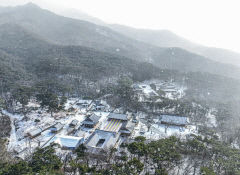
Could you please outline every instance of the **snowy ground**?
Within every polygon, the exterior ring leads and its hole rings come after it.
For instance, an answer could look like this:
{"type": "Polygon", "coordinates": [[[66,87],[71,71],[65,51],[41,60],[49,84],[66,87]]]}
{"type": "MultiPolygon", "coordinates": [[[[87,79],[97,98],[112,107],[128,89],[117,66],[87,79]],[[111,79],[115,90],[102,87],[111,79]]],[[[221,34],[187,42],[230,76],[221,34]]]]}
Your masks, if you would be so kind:
{"type": "Polygon", "coordinates": [[[151,124],[148,132],[148,128],[147,125],[141,122],[140,121],[136,127],[135,126],[134,132],[132,135],[132,137],[143,136],[147,138],[145,139],[156,140],[164,138],[171,136],[176,136],[181,138],[185,138],[185,136],[191,134],[195,134],[197,133],[197,129],[196,126],[192,125],[189,125],[185,127],[172,126],[168,126],[161,124],[151,124]],[[140,132],[143,130],[146,132],[144,134],[140,132]]]}
{"type": "Polygon", "coordinates": [[[15,129],[14,121],[19,119],[20,121],[23,117],[19,115],[14,115],[10,113],[9,113],[6,111],[2,111],[3,113],[4,114],[10,117],[11,123],[11,129],[12,127],[9,140],[8,148],[9,152],[13,146],[14,148],[16,141],[17,143],[17,138],[16,134],[15,129]]]}
{"type": "Polygon", "coordinates": [[[216,111],[213,109],[209,111],[206,117],[207,119],[207,126],[210,127],[217,127],[217,123],[216,116],[214,114],[216,111]]]}
{"type": "Polygon", "coordinates": [[[158,94],[149,86],[151,85],[147,84],[142,83],[144,84],[139,84],[139,85],[142,89],[144,94],[149,95],[151,93],[158,94]]]}

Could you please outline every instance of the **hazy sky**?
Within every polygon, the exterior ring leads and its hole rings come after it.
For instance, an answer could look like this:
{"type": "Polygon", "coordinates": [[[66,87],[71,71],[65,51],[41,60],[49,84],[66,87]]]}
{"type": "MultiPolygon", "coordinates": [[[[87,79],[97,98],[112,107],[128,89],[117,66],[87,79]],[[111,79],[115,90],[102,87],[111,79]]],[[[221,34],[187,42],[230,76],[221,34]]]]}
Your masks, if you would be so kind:
{"type": "MultiPolygon", "coordinates": [[[[160,29],[168,29],[185,38],[195,42],[209,46],[219,47],[234,50],[240,52],[240,0],[32,0],[32,2],[36,3],[42,7],[57,10],[65,8],[71,8],[78,9],[91,15],[101,19],[109,23],[117,23],[139,28],[160,29]]],[[[12,5],[21,4],[31,1],[29,0],[0,0],[0,5],[12,5]]]]}

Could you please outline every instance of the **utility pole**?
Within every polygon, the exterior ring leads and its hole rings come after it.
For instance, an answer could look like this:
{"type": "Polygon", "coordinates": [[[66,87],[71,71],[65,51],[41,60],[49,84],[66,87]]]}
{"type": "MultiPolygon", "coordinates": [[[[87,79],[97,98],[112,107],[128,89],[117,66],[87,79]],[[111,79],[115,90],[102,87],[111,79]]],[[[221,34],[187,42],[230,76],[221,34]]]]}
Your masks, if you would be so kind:
{"type": "Polygon", "coordinates": [[[1,77],[0,81],[1,79],[1,96],[3,96],[3,79],[1,77]]]}

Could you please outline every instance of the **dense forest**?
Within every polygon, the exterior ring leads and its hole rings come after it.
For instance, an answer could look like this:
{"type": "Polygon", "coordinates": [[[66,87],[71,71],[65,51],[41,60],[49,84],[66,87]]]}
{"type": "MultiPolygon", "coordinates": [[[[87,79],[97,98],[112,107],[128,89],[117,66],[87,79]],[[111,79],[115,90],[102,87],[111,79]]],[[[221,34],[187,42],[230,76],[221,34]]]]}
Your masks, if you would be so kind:
{"type": "Polygon", "coordinates": [[[186,174],[190,173],[190,169],[194,167],[194,173],[199,174],[215,175],[216,174],[238,174],[240,170],[239,167],[239,150],[231,148],[229,145],[219,142],[217,136],[214,136],[206,138],[192,136],[192,138],[185,141],[181,141],[174,136],[156,141],[147,142],[144,137],[138,137],[127,144],[121,145],[121,152],[117,154],[114,148],[102,152],[101,155],[96,156],[89,153],[84,145],[80,145],[78,149],[71,154],[68,154],[65,159],[61,159],[61,155],[56,156],[54,147],[57,145],[52,145],[38,150],[30,157],[26,160],[12,160],[7,165],[2,158],[1,163],[0,174],[4,175],[8,175],[23,174],[21,175],[38,174],[97,174],[99,175],[104,174],[118,174],[125,175],[129,174],[133,175],[138,174],[151,174],[153,173],[158,175],[177,174],[186,174]]]}

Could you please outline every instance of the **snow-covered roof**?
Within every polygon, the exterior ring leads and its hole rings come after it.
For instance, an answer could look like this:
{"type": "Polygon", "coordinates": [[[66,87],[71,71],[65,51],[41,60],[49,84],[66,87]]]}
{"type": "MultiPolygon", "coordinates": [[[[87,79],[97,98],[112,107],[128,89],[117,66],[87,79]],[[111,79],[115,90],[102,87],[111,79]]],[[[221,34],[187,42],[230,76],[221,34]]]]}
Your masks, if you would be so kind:
{"type": "Polygon", "coordinates": [[[79,105],[84,104],[91,104],[92,100],[78,100],[77,104],[79,105]]]}
{"type": "Polygon", "coordinates": [[[133,122],[129,121],[125,122],[124,122],[121,128],[121,132],[124,133],[132,133],[134,129],[135,125],[133,122]]]}
{"type": "Polygon", "coordinates": [[[108,118],[113,119],[124,120],[128,120],[128,118],[126,114],[120,114],[114,113],[110,113],[108,117],[108,118]]]}
{"type": "Polygon", "coordinates": [[[52,128],[57,131],[61,130],[64,126],[63,124],[58,122],[58,123],[55,124],[52,128]]]}
{"type": "Polygon", "coordinates": [[[55,141],[55,143],[58,143],[61,147],[70,148],[75,148],[80,145],[83,141],[84,140],[83,137],[66,136],[58,136],[55,141]]]}
{"type": "Polygon", "coordinates": [[[38,129],[33,129],[35,130],[28,131],[28,134],[32,137],[34,137],[40,134],[42,131],[39,127],[38,129]]]}
{"type": "Polygon", "coordinates": [[[74,119],[75,120],[71,120],[73,121],[69,124],[75,126],[78,124],[78,120],[74,119]]]}
{"type": "Polygon", "coordinates": [[[99,122],[99,120],[101,117],[95,114],[92,114],[92,115],[86,118],[83,122],[83,124],[95,124],[99,122]]]}
{"type": "Polygon", "coordinates": [[[101,130],[95,130],[95,131],[92,135],[87,142],[87,146],[91,147],[100,148],[108,148],[115,145],[115,144],[117,140],[116,133],[114,132],[105,131],[101,130]]]}
{"type": "Polygon", "coordinates": [[[73,127],[69,127],[67,130],[67,134],[68,132],[69,134],[73,132],[75,129],[73,127]]]}
{"type": "Polygon", "coordinates": [[[188,123],[188,118],[186,117],[179,116],[165,115],[161,115],[161,122],[172,124],[177,125],[187,125],[188,123]]]}
{"type": "Polygon", "coordinates": [[[140,128],[140,133],[145,133],[145,129],[144,128],[140,128]]]}
{"type": "Polygon", "coordinates": [[[162,89],[162,91],[167,92],[176,92],[178,90],[174,89],[162,89]]]}
{"type": "Polygon", "coordinates": [[[102,100],[96,100],[95,102],[96,106],[106,106],[107,105],[106,101],[102,100]]]}
{"type": "Polygon", "coordinates": [[[124,122],[121,128],[121,130],[129,130],[127,131],[132,132],[134,130],[135,124],[130,121],[126,121],[128,122],[124,122]]]}
{"type": "Polygon", "coordinates": [[[134,87],[133,88],[137,90],[140,90],[142,88],[138,85],[136,84],[132,86],[134,87]]]}

